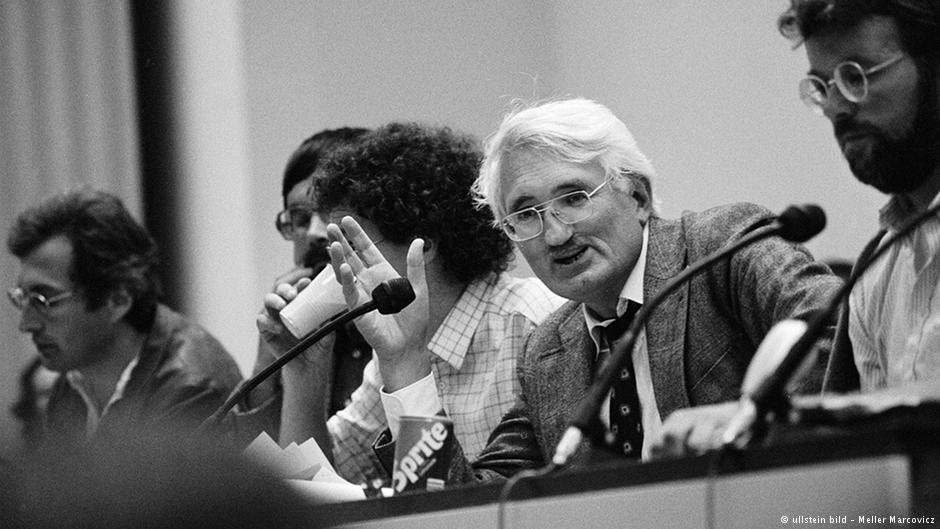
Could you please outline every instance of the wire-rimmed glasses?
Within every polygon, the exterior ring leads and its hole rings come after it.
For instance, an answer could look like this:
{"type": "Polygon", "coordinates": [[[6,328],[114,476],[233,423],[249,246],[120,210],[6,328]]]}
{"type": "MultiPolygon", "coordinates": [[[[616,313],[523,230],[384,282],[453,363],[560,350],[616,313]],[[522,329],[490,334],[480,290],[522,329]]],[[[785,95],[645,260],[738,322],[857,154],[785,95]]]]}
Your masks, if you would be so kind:
{"type": "Polygon", "coordinates": [[[867,98],[869,91],[869,76],[884,70],[904,58],[905,54],[900,54],[865,70],[859,63],[852,61],[842,62],[835,67],[831,79],[826,81],[815,75],[810,75],[801,80],[799,85],[800,99],[814,112],[821,115],[824,107],[827,103],[833,86],[835,86],[846,100],[855,103],[860,103],[867,98]]]}
{"type": "Polygon", "coordinates": [[[38,292],[25,290],[20,287],[10,289],[7,293],[9,299],[16,308],[22,311],[28,306],[32,306],[38,311],[44,313],[51,309],[54,305],[72,297],[75,291],[65,291],[48,297],[38,292]]]}
{"type": "Polygon", "coordinates": [[[313,216],[319,213],[310,205],[302,205],[300,206],[292,206],[279,212],[276,217],[275,222],[275,226],[285,240],[291,241],[303,237],[309,228],[313,216]]]}
{"type": "Polygon", "coordinates": [[[584,190],[575,191],[563,194],[541,203],[517,211],[506,216],[500,223],[504,231],[511,240],[520,242],[532,239],[541,234],[544,228],[543,214],[550,211],[553,216],[561,222],[568,225],[587,219],[594,214],[594,203],[591,198],[612,180],[609,176],[606,180],[589,192],[584,190]]]}

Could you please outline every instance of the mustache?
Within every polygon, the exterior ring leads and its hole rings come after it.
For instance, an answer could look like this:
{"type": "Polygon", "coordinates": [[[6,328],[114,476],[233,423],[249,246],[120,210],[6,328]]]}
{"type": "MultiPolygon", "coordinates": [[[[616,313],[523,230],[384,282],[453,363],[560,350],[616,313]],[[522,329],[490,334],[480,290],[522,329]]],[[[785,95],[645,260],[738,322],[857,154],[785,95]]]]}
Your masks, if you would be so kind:
{"type": "Polygon", "coordinates": [[[851,133],[866,133],[880,135],[880,131],[874,127],[870,125],[862,123],[858,123],[848,120],[841,121],[838,121],[833,125],[835,137],[840,138],[851,133]]]}
{"type": "Polygon", "coordinates": [[[315,269],[316,272],[330,261],[330,258],[327,246],[310,246],[303,257],[303,265],[306,267],[315,269]]]}

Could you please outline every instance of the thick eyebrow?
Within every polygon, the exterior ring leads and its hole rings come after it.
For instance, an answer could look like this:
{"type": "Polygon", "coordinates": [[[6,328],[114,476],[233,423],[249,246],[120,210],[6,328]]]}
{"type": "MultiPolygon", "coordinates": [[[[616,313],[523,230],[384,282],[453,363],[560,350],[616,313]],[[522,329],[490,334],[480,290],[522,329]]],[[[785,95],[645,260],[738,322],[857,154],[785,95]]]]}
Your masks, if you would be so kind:
{"type": "MultiPolygon", "coordinates": [[[[864,70],[865,69],[881,62],[886,59],[873,58],[864,52],[860,54],[856,53],[842,58],[836,65],[837,66],[847,62],[854,62],[860,64],[864,70]]],[[[807,75],[811,75],[827,81],[830,79],[835,67],[826,74],[815,69],[811,68],[807,73],[807,75]]]]}
{"type": "Polygon", "coordinates": [[[56,295],[59,293],[67,291],[66,289],[45,283],[31,283],[17,286],[27,293],[31,292],[40,294],[48,297],[52,295],[56,295]]]}

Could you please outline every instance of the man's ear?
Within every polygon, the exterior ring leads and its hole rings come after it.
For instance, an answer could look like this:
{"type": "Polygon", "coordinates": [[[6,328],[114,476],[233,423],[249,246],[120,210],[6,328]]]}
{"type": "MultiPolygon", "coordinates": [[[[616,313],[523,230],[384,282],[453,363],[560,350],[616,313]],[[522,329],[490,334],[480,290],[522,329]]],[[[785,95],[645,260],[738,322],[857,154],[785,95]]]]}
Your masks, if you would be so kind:
{"type": "Polygon", "coordinates": [[[109,320],[113,323],[120,321],[129,311],[133,304],[134,300],[132,296],[128,293],[126,289],[122,287],[117,289],[110,293],[108,300],[106,305],[110,313],[109,320]]]}
{"type": "Polygon", "coordinates": [[[632,174],[627,176],[631,179],[632,187],[631,195],[637,203],[637,215],[642,225],[646,224],[653,211],[651,185],[649,179],[643,175],[632,174]]]}

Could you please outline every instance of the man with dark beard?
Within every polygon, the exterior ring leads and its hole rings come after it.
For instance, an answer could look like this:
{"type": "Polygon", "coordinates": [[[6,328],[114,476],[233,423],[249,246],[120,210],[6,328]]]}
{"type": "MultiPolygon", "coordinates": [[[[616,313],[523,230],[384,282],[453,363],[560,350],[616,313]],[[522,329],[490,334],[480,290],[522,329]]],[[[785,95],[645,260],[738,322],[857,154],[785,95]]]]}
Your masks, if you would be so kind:
{"type": "MultiPolygon", "coordinates": [[[[940,201],[940,96],[937,79],[940,72],[940,4],[932,0],[791,0],[791,7],[777,21],[782,34],[805,47],[810,67],[808,76],[799,83],[801,98],[811,109],[830,119],[839,145],[856,178],[892,197],[880,213],[881,231],[858,260],[863,261],[879,244],[911,219],[940,201]]],[[[827,372],[826,389],[835,391],[926,388],[940,380],[940,305],[935,301],[940,293],[940,220],[933,218],[893,247],[865,273],[850,295],[827,372]]]]}
{"type": "MultiPolygon", "coordinates": [[[[276,279],[273,286],[284,284],[295,285],[300,281],[315,276],[328,262],[326,226],[328,222],[313,200],[313,183],[318,170],[333,151],[356,141],[369,130],[364,128],[343,127],[323,130],[304,140],[289,158],[285,168],[282,183],[283,209],[275,217],[275,226],[282,237],[293,244],[293,268],[276,279]]],[[[327,417],[344,408],[353,392],[362,383],[363,369],[371,358],[371,348],[356,330],[352,324],[338,331],[331,361],[331,373],[325,393],[328,397],[323,403],[327,417]]],[[[234,425],[242,441],[250,441],[262,428],[277,439],[281,409],[280,381],[273,376],[253,390],[235,412],[239,418],[234,425]]],[[[256,373],[268,366],[276,357],[280,337],[262,332],[254,369],[256,373]]],[[[286,445],[294,439],[279,439],[286,445]]]]}

